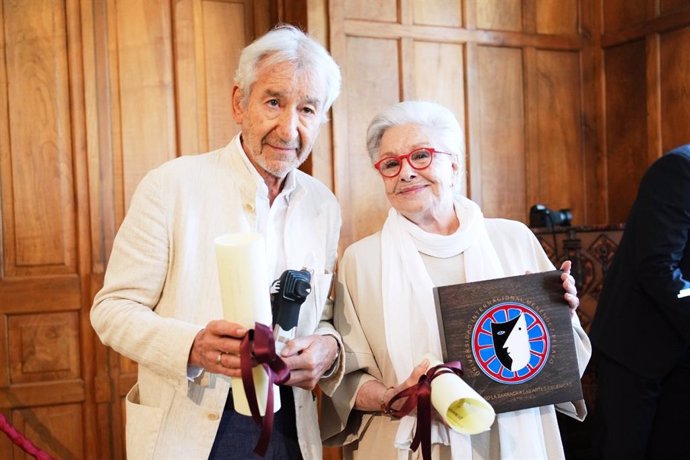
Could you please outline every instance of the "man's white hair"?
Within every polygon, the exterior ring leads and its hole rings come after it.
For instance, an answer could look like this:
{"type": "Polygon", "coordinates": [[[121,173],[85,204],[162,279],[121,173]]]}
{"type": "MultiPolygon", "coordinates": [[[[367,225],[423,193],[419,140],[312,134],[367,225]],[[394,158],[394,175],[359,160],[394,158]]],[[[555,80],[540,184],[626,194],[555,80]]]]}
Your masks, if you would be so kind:
{"type": "Polygon", "coordinates": [[[299,68],[307,68],[322,77],[326,87],[324,105],[321,109],[325,122],[327,113],[340,92],[341,80],[340,69],[328,52],[317,42],[295,27],[288,25],[282,25],[273,29],[246,47],[241,53],[238,66],[235,75],[235,81],[242,93],[242,103],[246,104],[253,85],[257,78],[257,71],[260,66],[277,64],[287,62],[294,64],[299,68]]]}

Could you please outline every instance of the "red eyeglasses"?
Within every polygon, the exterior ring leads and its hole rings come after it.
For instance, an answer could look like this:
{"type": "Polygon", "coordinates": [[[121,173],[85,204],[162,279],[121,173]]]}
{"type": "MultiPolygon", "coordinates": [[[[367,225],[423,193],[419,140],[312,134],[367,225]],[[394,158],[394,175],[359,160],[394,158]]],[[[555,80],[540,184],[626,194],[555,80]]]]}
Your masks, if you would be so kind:
{"type": "Polygon", "coordinates": [[[391,156],[383,158],[373,165],[379,171],[382,176],[389,178],[396,177],[400,172],[402,168],[402,163],[404,158],[412,168],[416,170],[422,170],[428,168],[431,164],[435,154],[453,155],[452,153],[444,152],[428,147],[423,147],[412,151],[406,154],[397,156],[391,156]]]}

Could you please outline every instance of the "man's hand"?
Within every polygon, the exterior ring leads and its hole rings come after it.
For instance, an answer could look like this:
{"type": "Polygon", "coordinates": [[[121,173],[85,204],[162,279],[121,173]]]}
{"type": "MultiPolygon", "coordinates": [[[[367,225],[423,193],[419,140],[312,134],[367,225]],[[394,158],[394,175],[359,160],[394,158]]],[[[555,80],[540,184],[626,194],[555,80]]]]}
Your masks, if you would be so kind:
{"type": "Polygon", "coordinates": [[[189,358],[189,364],[194,366],[201,367],[210,372],[235,377],[241,377],[239,352],[241,341],[247,331],[242,325],[222,320],[213,320],[208,323],[206,327],[197,334],[193,343],[189,358]]]}
{"type": "Polygon", "coordinates": [[[320,378],[332,365],[336,357],[338,346],[337,340],[332,335],[311,335],[309,336],[299,337],[289,341],[281,353],[281,356],[291,371],[291,376],[286,385],[296,386],[308,390],[314,389],[318,383],[320,378]]]}
{"type": "Polygon", "coordinates": [[[577,290],[574,277],[570,273],[572,264],[570,260],[565,260],[560,268],[562,272],[561,279],[563,282],[563,287],[565,291],[564,298],[567,302],[569,304],[571,317],[573,317],[580,303],[579,299],[577,296],[577,290]]]}

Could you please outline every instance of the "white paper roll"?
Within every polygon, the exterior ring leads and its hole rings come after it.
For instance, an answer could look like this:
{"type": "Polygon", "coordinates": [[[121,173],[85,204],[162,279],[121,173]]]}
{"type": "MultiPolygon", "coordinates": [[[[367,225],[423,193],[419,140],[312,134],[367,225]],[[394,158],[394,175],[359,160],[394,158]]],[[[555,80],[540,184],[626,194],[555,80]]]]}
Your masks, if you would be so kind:
{"type": "MultiPolygon", "coordinates": [[[[443,418],[447,425],[457,432],[470,435],[479,433],[489,430],[495,418],[495,413],[491,405],[457,375],[452,373],[446,373],[435,378],[431,384],[431,397],[432,405],[443,418]]],[[[430,368],[444,363],[432,355],[428,354],[424,357],[430,361],[430,368]]]]}
{"type": "MultiPolygon", "coordinates": [[[[256,321],[271,327],[272,317],[270,298],[270,288],[266,260],[266,250],[263,236],[258,233],[230,233],[215,238],[215,246],[224,319],[239,324],[248,329],[253,328],[256,321]]],[[[253,370],[254,384],[261,416],[265,415],[265,410],[268,388],[268,375],[262,366],[255,366],[253,370]]],[[[235,411],[244,415],[251,415],[241,378],[232,378],[232,392],[235,411]]],[[[280,409],[279,387],[273,384],[274,412],[280,409]]]]}

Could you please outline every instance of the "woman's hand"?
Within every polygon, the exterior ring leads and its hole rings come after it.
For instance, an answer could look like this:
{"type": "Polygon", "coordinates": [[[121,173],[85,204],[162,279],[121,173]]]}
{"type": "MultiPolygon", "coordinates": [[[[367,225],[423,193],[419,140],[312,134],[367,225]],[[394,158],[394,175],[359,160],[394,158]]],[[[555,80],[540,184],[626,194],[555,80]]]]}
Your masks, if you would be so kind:
{"type": "MultiPolygon", "coordinates": [[[[363,385],[359,390],[356,396],[355,408],[359,410],[371,412],[380,412],[394,396],[405,389],[417,384],[419,379],[427,370],[429,366],[429,361],[425,359],[413,369],[409,377],[399,384],[393,387],[387,387],[380,381],[376,380],[372,380],[363,385]]],[[[399,409],[405,401],[400,400],[395,403],[395,409],[399,409]]]]}
{"type": "MultiPolygon", "coordinates": [[[[425,359],[415,367],[408,378],[396,386],[391,388],[386,389],[386,390],[382,396],[382,402],[387,406],[389,401],[396,395],[407,388],[417,385],[419,379],[428,369],[430,364],[428,359],[425,359]]],[[[404,398],[395,402],[393,409],[399,409],[404,402],[404,398]]]]}
{"type": "Polygon", "coordinates": [[[574,277],[570,273],[572,264],[570,260],[565,260],[561,266],[560,270],[563,271],[561,278],[563,282],[563,287],[565,291],[564,298],[569,305],[571,317],[573,317],[580,303],[580,301],[577,295],[577,290],[574,277]]]}

